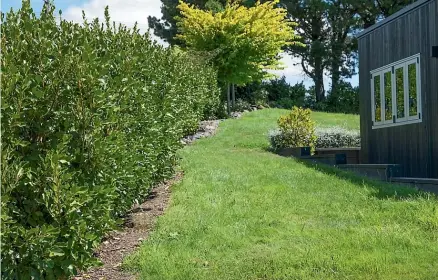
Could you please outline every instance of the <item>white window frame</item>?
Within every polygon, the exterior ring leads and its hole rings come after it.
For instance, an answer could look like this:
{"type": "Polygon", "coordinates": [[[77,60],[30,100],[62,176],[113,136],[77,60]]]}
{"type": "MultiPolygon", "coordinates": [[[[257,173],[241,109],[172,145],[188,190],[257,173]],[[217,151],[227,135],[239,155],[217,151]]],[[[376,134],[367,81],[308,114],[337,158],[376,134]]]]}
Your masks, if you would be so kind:
{"type": "Polygon", "coordinates": [[[393,80],[394,82],[392,86],[394,87],[393,92],[393,103],[395,103],[395,109],[393,112],[393,116],[395,116],[396,122],[403,122],[407,121],[406,110],[406,96],[408,88],[406,82],[406,72],[405,63],[403,63],[396,66],[394,66],[394,78],[393,80]],[[396,74],[398,69],[402,69],[403,71],[403,92],[404,98],[403,96],[404,104],[404,117],[400,118],[398,118],[397,113],[397,91],[396,84],[397,78],[396,74]]]}
{"type": "Polygon", "coordinates": [[[372,129],[396,126],[422,122],[421,87],[421,68],[420,53],[377,69],[370,71],[371,81],[371,89],[372,129]],[[409,83],[408,66],[415,63],[416,67],[416,79],[417,111],[417,115],[413,116],[409,116],[409,83]],[[404,114],[404,118],[397,118],[396,80],[396,70],[402,68],[403,70],[404,114]],[[392,111],[393,120],[386,120],[385,83],[384,74],[391,71],[392,111]],[[374,79],[376,76],[380,76],[380,94],[381,122],[375,122],[375,104],[374,79]]]}
{"type": "Polygon", "coordinates": [[[383,125],[383,122],[384,118],[382,118],[383,113],[382,106],[382,99],[380,99],[381,116],[380,121],[381,122],[376,122],[375,113],[376,115],[375,108],[375,89],[374,80],[377,75],[380,79],[380,96],[382,96],[382,77],[381,73],[374,73],[376,74],[371,74],[371,80],[372,104],[372,118],[373,126],[378,126],[383,125]]]}
{"type": "Polygon", "coordinates": [[[409,121],[421,119],[420,116],[422,115],[421,112],[421,86],[420,65],[420,58],[418,55],[418,61],[417,58],[405,62],[406,79],[405,90],[405,107],[406,117],[409,121]],[[413,116],[410,116],[409,111],[410,107],[409,100],[409,72],[408,72],[410,64],[415,64],[416,66],[416,78],[417,110],[417,115],[413,116]]]}
{"type": "Polygon", "coordinates": [[[394,108],[393,106],[394,104],[394,97],[393,99],[394,93],[393,83],[394,77],[391,68],[389,68],[382,71],[381,72],[381,98],[382,120],[383,124],[393,124],[393,118],[392,116],[390,120],[386,120],[386,108],[385,81],[385,74],[389,72],[390,74],[391,72],[391,96],[392,114],[393,117],[394,108]]]}

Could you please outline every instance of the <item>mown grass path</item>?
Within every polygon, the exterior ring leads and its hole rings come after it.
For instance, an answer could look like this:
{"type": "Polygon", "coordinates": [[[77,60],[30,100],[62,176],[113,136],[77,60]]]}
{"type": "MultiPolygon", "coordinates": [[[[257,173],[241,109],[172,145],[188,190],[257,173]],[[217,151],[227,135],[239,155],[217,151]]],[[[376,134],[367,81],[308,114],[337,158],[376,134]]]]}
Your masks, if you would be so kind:
{"type": "MultiPolygon", "coordinates": [[[[286,111],[276,110],[265,110],[247,114],[237,120],[228,120],[222,123],[216,136],[201,140],[181,151],[182,165],[185,175],[181,183],[173,187],[171,204],[164,216],[160,217],[155,231],[136,253],[126,260],[125,267],[139,271],[139,279],[237,279],[438,279],[438,202],[436,198],[390,185],[368,181],[331,169],[320,170],[288,158],[283,158],[268,152],[267,132],[274,127],[277,117],[286,111]]],[[[358,116],[314,113],[314,119],[322,126],[342,125],[351,128],[358,128],[358,116]]]]}

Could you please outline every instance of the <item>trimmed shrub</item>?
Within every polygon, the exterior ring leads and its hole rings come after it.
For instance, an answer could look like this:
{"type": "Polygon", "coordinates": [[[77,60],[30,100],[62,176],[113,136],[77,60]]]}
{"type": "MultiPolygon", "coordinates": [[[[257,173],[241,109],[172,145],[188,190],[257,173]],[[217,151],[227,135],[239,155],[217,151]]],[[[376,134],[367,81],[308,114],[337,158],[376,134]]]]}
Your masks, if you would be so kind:
{"type": "Polygon", "coordinates": [[[315,123],[310,119],[311,109],[304,109],[296,107],[293,107],[289,114],[280,117],[277,122],[279,128],[278,132],[271,132],[271,143],[273,143],[273,148],[276,149],[280,148],[297,147],[303,147],[307,146],[313,148],[315,145],[316,136],[315,135],[315,123]]]}
{"type": "Polygon", "coordinates": [[[136,27],[129,29],[121,25],[110,24],[109,13],[105,10],[106,20],[103,24],[96,20],[81,25],[54,18],[54,6],[45,6],[38,19],[32,11],[29,0],[24,0],[21,10],[2,15],[1,38],[2,60],[1,70],[2,110],[1,126],[2,142],[1,167],[1,228],[1,275],[2,279],[64,279],[80,270],[97,264],[93,251],[105,234],[116,226],[116,219],[130,208],[134,202],[145,198],[153,185],[172,175],[177,159],[176,152],[180,147],[180,138],[196,129],[200,120],[206,115],[213,114],[219,107],[219,91],[214,70],[183,53],[164,48],[152,42],[148,35],[142,35],[136,27]]]}
{"type": "Polygon", "coordinates": [[[359,131],[347,130],[340,127],[333,127],[329,128],[317,128],[316,131],[317,140],[316,141],[316,148],[334,148],[355,147],[360,147],[361,142],[360,135],[359,131]]]}

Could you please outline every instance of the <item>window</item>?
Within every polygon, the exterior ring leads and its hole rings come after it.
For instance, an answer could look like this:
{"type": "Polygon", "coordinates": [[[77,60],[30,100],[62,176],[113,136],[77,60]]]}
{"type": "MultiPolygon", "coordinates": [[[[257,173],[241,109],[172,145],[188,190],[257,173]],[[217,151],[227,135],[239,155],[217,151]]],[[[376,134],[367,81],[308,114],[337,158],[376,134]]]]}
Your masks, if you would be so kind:
{"type": "Polygon", "coordinates": [[[391,64],[372,71],[371,72],[372,115],[373,129],[378,128],[412,123],[421,122],[421,104],[420,71],[420,55],[419,54],[391,64]]]}
{"type": "Polygon", "coordinates": [[[374,115],[373,119],[375,123],[379,123],[382,121],[381,114],[381,91],[380,93],[381,85],[380,80],[381,76],[379,75],[373,77],[373,95],[374,103],[373,101],[374,107],[374,115]]]}

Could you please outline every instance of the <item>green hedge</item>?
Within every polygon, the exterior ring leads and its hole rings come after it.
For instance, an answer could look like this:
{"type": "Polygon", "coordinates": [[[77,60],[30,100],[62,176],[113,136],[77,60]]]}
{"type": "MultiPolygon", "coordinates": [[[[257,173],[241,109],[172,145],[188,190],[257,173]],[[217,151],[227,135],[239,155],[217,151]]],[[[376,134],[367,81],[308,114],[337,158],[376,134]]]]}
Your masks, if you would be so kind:
{"type": "Polygon", "coordinates": [[[214,70],[179,51],[161,47],[137,30],[111,24],[107,10],[104,24],[97,20],[80,25],[55,18],[53,6],[43,8],[40,18],[36,17],[27,0],[19,11],[2,15],[1,39],[2,59],[1,71],[2,109],[1,128],[2,139],[1,172],[1,220],[2,224],[1,237],[1,279],[64,279],[76,271],[97,264],[92,252],[105,234],[116,226],[116,220],[137,200],[143,199],[154,184],[170,176],[177,161],[176,151],[180,146],[180,138],[196,129],[199,121],[219,108],[219,91],[214,70]]]}

